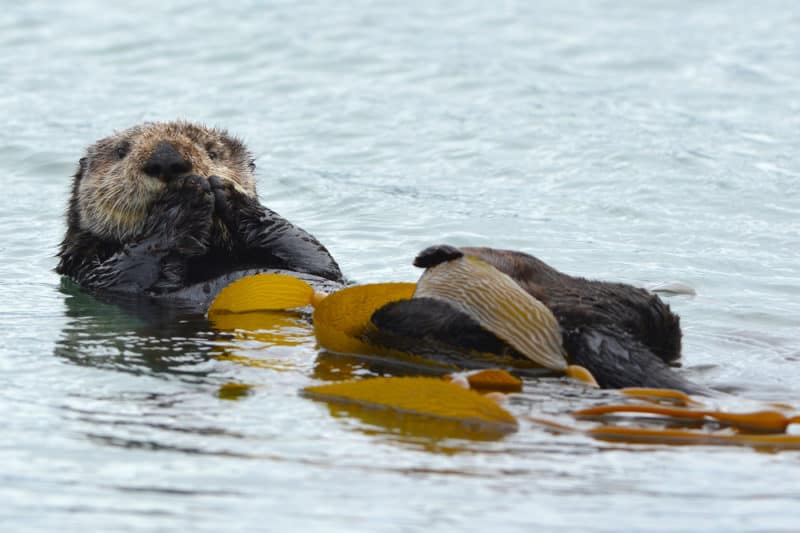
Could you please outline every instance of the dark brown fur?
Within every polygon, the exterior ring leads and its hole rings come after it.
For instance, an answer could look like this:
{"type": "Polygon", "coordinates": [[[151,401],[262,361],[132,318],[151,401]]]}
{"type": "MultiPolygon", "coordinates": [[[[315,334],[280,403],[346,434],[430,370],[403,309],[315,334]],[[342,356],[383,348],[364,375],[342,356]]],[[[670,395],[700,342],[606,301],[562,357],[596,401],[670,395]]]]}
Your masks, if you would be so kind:
{"type": "Polygon", "coordinates": [[[596,326],[612,326],[620,328],[645,345],[663,361],[670,363],[678,360],[681,355],[681,332],[679,319],[659,297],[639,288],[625,284],[590,280],[561,273],[533,256],[517,251],[465,247],[461,249],[465,254],[477,257],[491,264],[514,279],[523,289],[547,305],[557,318],[563,330],[569,330],[589,324],[596,326]]]}
{"type": "MultiPolygon", "coordinates": [[[[486,248],[458,248],[440,244],[422,251],[414,262],[416,266],[427,267],[466,255],[473,256],[489,263],[512,278],[527,292],[544,303],[558,319],[564,345],[571,363],[588,367],[602,387],[615,388],[637,386],[661,387],[695,391],[699,389],[672,371],[668,365],[677,362],[681,354],[681,333],[679,319],[659,297],[629,285],[589,280],[561,273],[533,256],[521,252],[486,248]]],[[[416,339],[423,343],[444,344],[459,349],[507,353],[510,348],[490,333],[481,329],[475,320],[445,302],[433,302],[425,297],[390,303],[374,313],[372,320],[378,331],[387,333],[382,338],[402,340],[406,349],[416,339]]]]}
{"type": "Polygon", "coordinates": [[[60,262],[56,270],[89,289],[155,295],[169,293],[234,271],[257,268],[290,270],[308,273],[336,281],[343,280],[338,266],[325,248],[310,235],[260,204],[256,195],[253,160],[242,142],[220,130],[186,122],[146,123],[104,138],[88,148],[75,173],[67,216],[67,230],[59,252],[60,262]]]}

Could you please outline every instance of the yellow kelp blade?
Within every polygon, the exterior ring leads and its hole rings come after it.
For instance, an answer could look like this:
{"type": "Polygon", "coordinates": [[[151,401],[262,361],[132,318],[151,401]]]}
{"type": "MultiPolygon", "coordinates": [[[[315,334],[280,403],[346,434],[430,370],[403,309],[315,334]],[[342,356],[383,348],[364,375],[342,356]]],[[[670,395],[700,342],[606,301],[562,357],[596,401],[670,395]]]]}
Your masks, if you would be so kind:
{"type": "Polygon", "coordinates": [[[435,418],[458,422],[467,426],[483,427],[488,426],[503,432],[511,432],[517,430],[517,421],[511,414],[493,401],[474,391],[466,389],[441,379],[416,377],[393,377],[389,378],[374,378],[308,387],[302,390],[302,394],[313,399],[336,403],[354,404],[373,409],[388,409],[396,413],[435,418]]]}
{"type": "Polygon", "coordinates": [[[701,431],[662,429],[647,429],[611,426],[601,426],[587,431],[588,435],[599,440],[643,444],[692,445],[723,445],[746,446],[761,449],[777,450],[800,449],[800,435],[773,434],[763,435],[741,434],[724,434],[701,431]]]}
{"type": "Polygon", "coordinates": [[[702,406],[703,404],[693,399],[684,392],[671,389],[641,388],[642,387],[630,387],[619,390],[622,394],[652,402],[661,403],[667,403],[685,406],[702,406]]]}
{"type": "MultiPolygon", "coordinates": [[[[486,369],[462,374],[470,388],[482,392],[501,392],[505,393],[516,392],[520,392],[524,386],[520,379],[505,371],[500,369],[486,369]]],[[[455,381],[456,375],[449,375],[444,377],[450,381],[455,381]]]]}
{"type": "Polygon", "coordinates": [[[246,396],[250,393],[253,387],[250,385],[242,383],[229,382],[222,385],[220,387],[217,394],[220,399],[227,400],[237,400],[246,396]]]}
{"type": "Polygon", "coordinates": [[[777,411],[762,411],[747,413],[731,413],[708,410],[695,410],[679,407],[671,407],[656,405],[624,404],[622,405],[603,405],[580,410],[573,413],[575,417],[587,418],[619,413],[637,413],[650,414],[682,420],[689,420],[702,421],[708,417],[746,432],[767,433],[783,433],[794,420],[777,411]]]}
{"type": "Polygon", "coordinates": [[[776,450],[793,450],[800,449],[800,435],[774,434],[736,434],[728,432],[712,432],[701,430],[669,429],[657,429],[616,426],[600,426],[586,430],[541,418],[526,416],[525,420],[542,426],[555,433],[582,433],[597,440],[638,444],[669,445],[722,445],[745,446],[757,449],[776,450]]]}
{"type": "Polygon", "coordinates": [[[591,387],[600,388],[596,380],[589,370],[582,366],[578,365],[570,365],[565,369],[565,374],[569,377],[578,381],[580,381],[591,387]]]}
{"type": "Polygon", "coordinates": [[[563,347],[559,324],[550,310],[541,302],[526,292],[511,278],[487,263],[474,257],[466,256],[438,264],[426,270],[419,280],[414,296],[435,298],[447,301],[476,319],[482,327],[489,331],[541,366],[551,369],[563,371],[567,366],[567,356],[563,347]]]}
{"type": "Polygon", "coordinates": [[[209,315],[216,313],[239,313],[256,311],[289,309],[303,307],[311,304],[315,291],[309,284],[302,280],[285,274],[257,274],[239,279],[222,289],[210,306],[208,311],[209,315]]]}
{"type": "Polygon", "coordinates": [[[320,346],[332,352],[340,353],[392,355],[394,351],[371,345],[359,340],[366,329],[371,326],[371,316],[378,309],[389,302],[411,298],[416,284],[410,283],[382,283],[348,287],[331,294],[321,301],[315,309],[313,319],[315,333],[320,346]]]}

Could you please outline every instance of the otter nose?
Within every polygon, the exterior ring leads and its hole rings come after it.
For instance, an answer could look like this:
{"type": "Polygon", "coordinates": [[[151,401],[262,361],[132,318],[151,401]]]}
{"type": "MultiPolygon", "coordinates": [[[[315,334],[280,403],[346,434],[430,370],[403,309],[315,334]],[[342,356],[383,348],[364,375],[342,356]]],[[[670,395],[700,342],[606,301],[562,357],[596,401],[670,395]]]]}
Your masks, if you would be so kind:
{"type": "Polygon", "coordinates": [[[159,178],[168,181],[187,173],[192,169],[191,163],[185,158],[168,142],[162,141],[156,146],[151,155],[142,168],[145,174],[155,178],[159,178]]]}

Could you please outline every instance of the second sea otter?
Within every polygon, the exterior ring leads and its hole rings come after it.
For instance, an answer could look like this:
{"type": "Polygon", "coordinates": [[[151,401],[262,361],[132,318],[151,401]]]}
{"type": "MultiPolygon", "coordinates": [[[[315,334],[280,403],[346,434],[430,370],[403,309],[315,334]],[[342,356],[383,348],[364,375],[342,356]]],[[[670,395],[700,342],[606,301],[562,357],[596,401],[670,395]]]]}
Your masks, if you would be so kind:
{"type": "MultiPolygon", "coordinates": [[[[669,368],[681,358],[681,333],[679,319],[659,297],[629,285],[589,280],[564,274],[532,256],[520,252],[487,248],[460,248],[440,244],[423,250],[413,264],[431,271],[440,265],[467,257],[487,263],[509,277],[523,290],[545,305],[557,319],[561,345],[570,363],[586,367],[604,388],[643,387],[671,388],[694,392],[700,389],[669,368]]],[[[480,320],[489,306],[504,306],[502,295],[488,293],[465,298],[463,286],[446,286],[447,269],[437,276],[435,291],[421,285],[430,283],[423,275],[414,298],[388,304],[373,314],[372,322],[380,334],[373,338],[379,342],[399,343],[408,349],[416,343],[493,353],[514,353],[519,346],[510,345],[480,320]],[[445,297],[427,297],[426,293],[439,293],[445,297]]]]}

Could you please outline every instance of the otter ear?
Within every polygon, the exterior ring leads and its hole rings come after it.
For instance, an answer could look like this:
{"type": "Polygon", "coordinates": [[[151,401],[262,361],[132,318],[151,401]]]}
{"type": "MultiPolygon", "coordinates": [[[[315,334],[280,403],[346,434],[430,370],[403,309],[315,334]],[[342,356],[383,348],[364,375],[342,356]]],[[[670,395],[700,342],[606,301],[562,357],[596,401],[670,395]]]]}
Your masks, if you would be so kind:
{"type": "Polygon", "coordinates": [[[234,158],[241,157],[247,159],[248,156],[247,149],[243,141],[236,137],[230,134],[225,130],[219,130],[215,129],[214,132],[216,132],[220,140],[227,148],[231,157],[234,158]]]}
{"type": "Polygon", "coordinates": [[[88,163],[88,157],[82,157],[79,161],[78,168],[74,176],[77,181],[80,181],[85,173],[88,163]]]}

